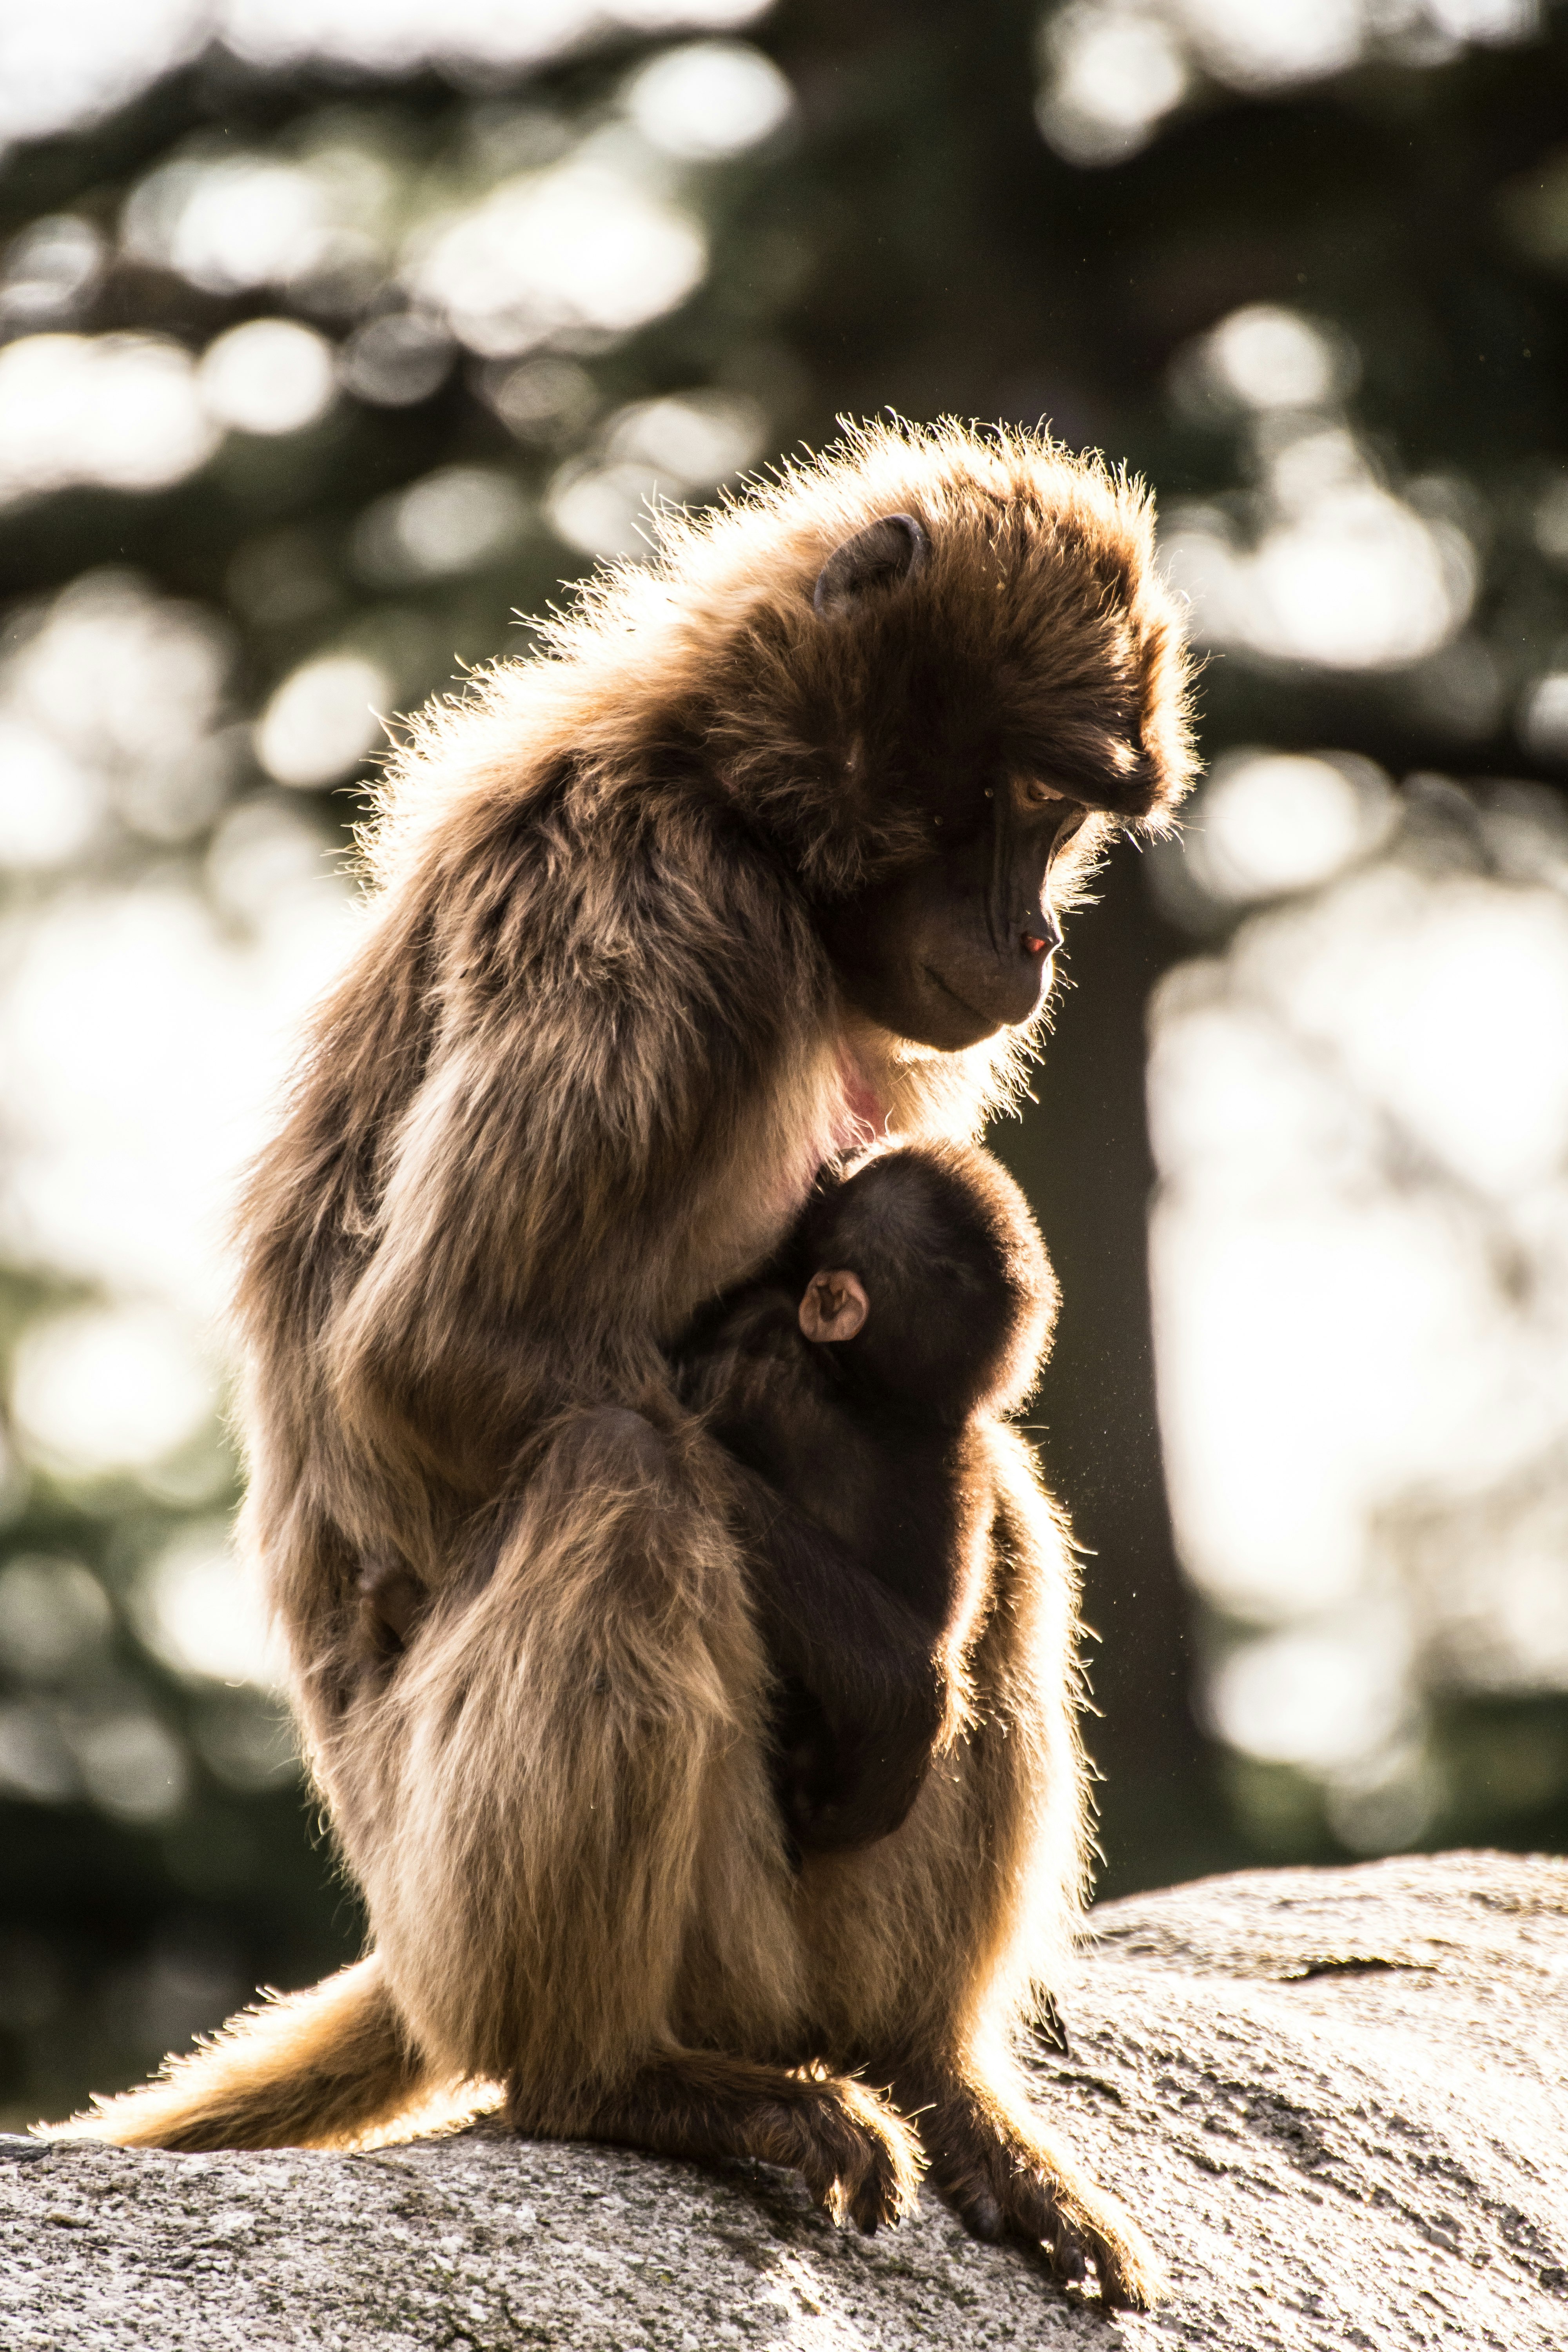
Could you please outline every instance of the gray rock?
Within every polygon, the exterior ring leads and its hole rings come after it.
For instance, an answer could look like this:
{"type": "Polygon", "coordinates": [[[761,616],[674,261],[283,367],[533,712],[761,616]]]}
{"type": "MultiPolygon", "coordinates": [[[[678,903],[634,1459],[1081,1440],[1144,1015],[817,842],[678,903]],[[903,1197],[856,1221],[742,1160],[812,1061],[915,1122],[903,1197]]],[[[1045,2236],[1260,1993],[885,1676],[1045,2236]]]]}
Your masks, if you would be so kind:
{"type": "Polygon", "coordinates": [[[862,2351],[1005,2344],[1274,2347],[1478,2346],[1562,2352],[1568,2340],[1568,1863],[1477,1854],[1219,1879],[1104,1907],[1066,2011],[1072,2055],[1039,2058],[1040,2090],[1165,2250],[1174,2289],[1156,2315],[1113,2316],[1049,2285],[1025,2252],[973,2244],[929,2194],[915,2222],[869,2242],[834,2230],[785,2176],[740,2166],[714,2171],[624,2151],[515,2142],[493,2126],[349,2158],[309,2153],[176,2157],[64,2144],[37,2155],[16,2140],[0,2147],[0,2340],[18,2352],[289,2347],[602,2352],[751,2345],[862,2351]]]}

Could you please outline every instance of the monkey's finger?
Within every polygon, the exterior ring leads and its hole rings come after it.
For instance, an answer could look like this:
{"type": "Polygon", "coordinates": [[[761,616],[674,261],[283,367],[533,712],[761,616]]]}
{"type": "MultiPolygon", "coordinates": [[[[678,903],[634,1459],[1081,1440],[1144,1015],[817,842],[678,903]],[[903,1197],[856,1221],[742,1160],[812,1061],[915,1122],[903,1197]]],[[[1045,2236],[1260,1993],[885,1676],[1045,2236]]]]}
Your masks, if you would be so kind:
{"type": "Polygon", "coordinates": [[[812,2201],[836,2220],[842,2218],[845,2200],[845,2189],[834,2155],[809,2138],[794,2155],[794,2161],[803,2179],[812,2201]]]}
{"type": "Polygon", "coordinates": [[[1102,2306],[1110,2311],[1149,2312],[1153,2308],[1155,2299],[1152,2294],[1131,2284],[1112,2271],[1109,2278],[1102,2276],[1100,2297],[1102,2306]]]}
{"type": "Polygon", "coordinates": [[[1092,2263],[1102,2305],[1110,2309],[1146,2309],[1152,2307],[1153,2273],[1143,2265],[1134,2246],[1096,2226],[1095,2221],[1045,2176],[1035,2176],[1027,2184],[1028,2232],[1040,2240],[1053,2275],[1063,2284],[1083,2284],[1092,2263]]]}
{"type": "Polygon", "coordinates": [[[880,2152],[868,2140],[852,2168],[847,2171],[843,2185],[845,2214],[860,2233],[873,2236],[884,2219],[891,2218],[886,2206],[889,2185],[884,2177],[886,2165],[878,2161],[880,2152]]]}
{"type": "Polygon", "coordinates": [[[1110,2242],[1100,2233],[1061,2183],[1042,2167],[1016,2171],[1011,2182],[1012,2226],[1040,2249],[1054,2278],[1062,2284],[1083,2284],[1092,2262],[1102,2286],[1109,2274],[1121,2282],[1121,2267],[1111,2259],[1110,2242]]]}
{"type": "Polygon", "coordinates": [[[1019,2167],[1006,2182],[1006,2224],[1026,2240],[1050,2246],[1066,2220],[1057,2183],[1044,2168],[1019,2167]]]}

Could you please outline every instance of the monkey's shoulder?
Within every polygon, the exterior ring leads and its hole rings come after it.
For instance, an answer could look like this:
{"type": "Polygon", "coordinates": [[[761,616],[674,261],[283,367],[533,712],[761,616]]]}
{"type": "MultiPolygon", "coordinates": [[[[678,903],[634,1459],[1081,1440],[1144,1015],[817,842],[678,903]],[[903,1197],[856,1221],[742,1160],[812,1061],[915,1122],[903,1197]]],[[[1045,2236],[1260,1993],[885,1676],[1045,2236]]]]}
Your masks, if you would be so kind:
{"type": "Polygon", "coordinates": [[[685,943],[777,991],[792,973],[788,955],[804,953],[812,967],[810,915],[805,894],[778,849],[702,778],[653,762],[644,772],[618,778],[612,789],[594,764],[566,762],[531,799],[514,808],[498,808],[493,825],[476,851],[474,884],[465,901],[466,948],[479,957],[499,947],[512,968],[540,964],[592,970],[607,957],[615,964],[661,964],[685,943]]]}

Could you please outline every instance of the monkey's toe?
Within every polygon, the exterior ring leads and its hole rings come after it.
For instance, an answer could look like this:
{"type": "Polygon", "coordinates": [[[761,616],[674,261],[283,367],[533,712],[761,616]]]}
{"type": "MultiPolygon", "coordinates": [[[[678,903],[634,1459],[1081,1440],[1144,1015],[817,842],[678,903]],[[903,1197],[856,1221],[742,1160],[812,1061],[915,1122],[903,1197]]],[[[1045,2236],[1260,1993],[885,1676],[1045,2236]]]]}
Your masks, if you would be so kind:
{"type": "Polygon", "coordinates": [[[917,2188],[899,2158],[901,2154],[891,2146],[872,2141],[868,2147],[868,2160],[864,2177],[847,2200],[847,2217],[863,2234],[873,2235],[882,2224],[894,2225],[903,2219],[913,2205],[917,2188]]]}
{"type": "Polygon", "coordinates": [[[1048,2241],[1048,2256],[1054,2275],[1061,2284],[1081,2284],[1089,2273],[1089,2257],[1083,2240],[1070,2223],[1064,2219],[1058,2219],[1048,2241]]]}
{"type": "Polygon", "coordinates": [[[833,2084],[839,2127],[848,2126],[847,2160],[841,2168],[841,2210],[862,2233],[872,2235],[880,2225],[895,2225],[914,2210],[922,2164],[914,2133],[886,2100],[850,2078],[833,2084]]]}
{"type": "Polygon", "coordinates": [[[1044,2232],[1053,2273],[1065,2283],[1086,2282],[1091,2263],[1102,2304],[1109,2309],[1149,2310],[1153,2306],[1163,2281],[1157,2257],[1134,2224],[1104,2192],[1081,2191],[1053,2200],[1052,2220],[1044,2232]]]}
{"type": "Polygon", "coordinates": [[[840,2221],[847,2220],[867,2235],[902,2219],[915,2203],[921,2168],[917,2146],[907,2126],[886,2103],[857,2083],[848,2079],[817,2078],[790,2110],[777,2109],[770,2128],[761,2131],[757,2151],[794,2165],[816,2203],[840,2221]]]}
{"type": "Polygon", "coordinates": [[[976,2174],[957,2175],[946,2172],[937,2182],[942,2194],[973,2237],[984,2243],[998,2243],[1007,2234],[1008,2219],[1000,2201],[988,2184],[976,2174]]]}
{"type": "Polygon", "coordinates": [[[1089,2242],[1100,2287],[1100,2301],[1110,2309],[1151,2311],[1159,2300],[1166,2281],[1156,2255],[1136,2230],[1127,2225],[1113,2241],[1091,2232],[1089,2242]]]}
{"type": "Polygon", "coordinates": [[[1061,2284],[1081,2284],[1088,2277],[1094,2247],[1070,2192],[1043,2167],[1019,2168],[1006,2186],[1005,2225],[1043,2253],[1053,2277],[1061,2284]]]}

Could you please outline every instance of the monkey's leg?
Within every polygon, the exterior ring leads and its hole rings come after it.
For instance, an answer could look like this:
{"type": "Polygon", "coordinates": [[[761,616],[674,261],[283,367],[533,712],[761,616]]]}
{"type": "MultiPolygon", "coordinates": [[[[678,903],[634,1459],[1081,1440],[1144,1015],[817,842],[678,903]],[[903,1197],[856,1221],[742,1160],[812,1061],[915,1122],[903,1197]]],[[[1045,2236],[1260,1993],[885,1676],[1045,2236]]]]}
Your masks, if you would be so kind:
{"type": "Polygon", "coordinates": [[[364,1889],[377,1947],[413,2037],[444,2071],[489,2081],[524,2082],[552,2130],[571,2136],[575,2086],[623,2080],[649,2050],[710,2037],[745,2050],[773,2050],[797,2006],[792,1889],[764,1754],[767,1675],[719,1495],[708,1493],[702,1437],[663,1439],[636,1412],[608,1407],[563,1416],[541,1450],[488,1576],[435,1599],[397,1666],[318,1737],[317,1762],[350,1863],[364,1889]]]}
{"type": "Polygon", "coordinates": [[[1158,2286],[1158,2265],[1134,2225],[1073,2154],[1041,2125],[1006,2048],[1011,2028],[1031,2014],[1033,1980],[1065,1961],[1080,1886],[1084,1789],[1074,1717],[1073,1567],[1065,1532],[1019,1440],[1001,1431],[994,1436],[998,1508],[994,1554],[996,1601],[969,1661],[976,1717],[942,1769],[931,1773],[900,1832],[858,1856],[808,1861],[802,1881],[802,1938],[809,1972],[809,2007],[823,2045],[843,2064],[864,2065],[918,2126],[933,2184],[979,2237],[1014,2237],[1047,2252],[1058,2277],[1080,2276],[1092,2260],[1107,2304],[1140,2307],[1158,2286]]]}
{"type": "MultiPolygon", "coordinates": [[[[571,2123],[571,2137],[613,2142],[691,2158],[746,2158],[799,2171],[816,2203],[869,2235],[883,2222],[897,2222],[913,2208],[921,2168],[918,2142],[909,2126],[882,2098],[858,2081],[824,2073],[795,2073],[721,2053],[671,2048],[647,2062],[625,2083],[571,2123]]],[[[518,2081],[511,2089],[507,2116],[521,2132],[549,2133],[560,2124],[531,2096],[526,2084],[518,2081]]]]}
{"type": "Polygon", "coordinates": [[[1113,2308],[1149,2309],[1162,2284],[1159,2262],[1129,2215],[1035,2118],[1021,2082],[1008,2079],[1012,2069],[910,2057],[896,2070],[891,2094],[900,2108],[913,2116],[932,2184],[976,2237],[990,2242],[1012,2236],[1043,2250],[1055,2276],[1063,2283],[1082,2281],[1092,2261],[1103,2303],[1113,2308]]]}

